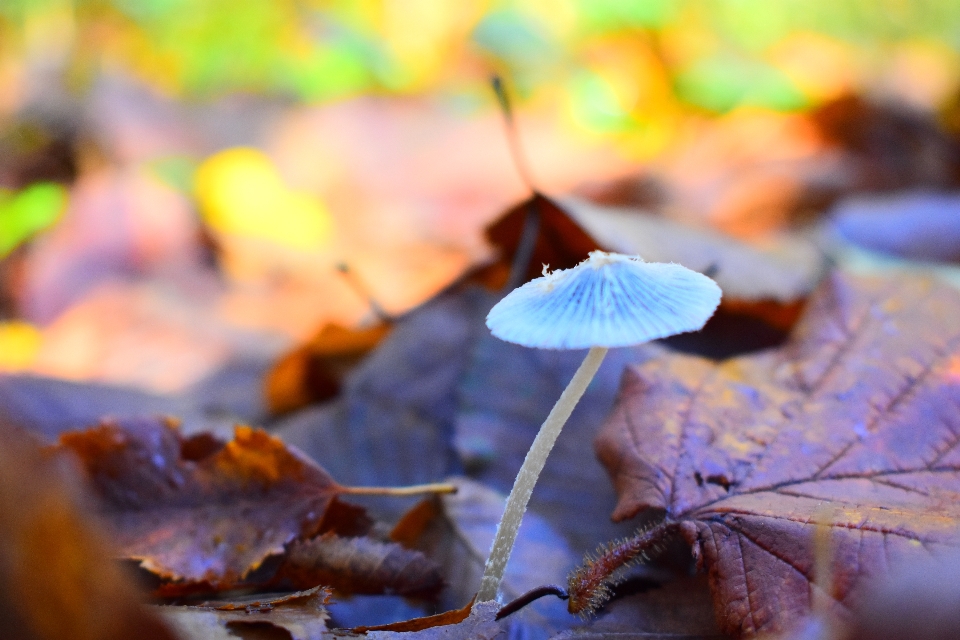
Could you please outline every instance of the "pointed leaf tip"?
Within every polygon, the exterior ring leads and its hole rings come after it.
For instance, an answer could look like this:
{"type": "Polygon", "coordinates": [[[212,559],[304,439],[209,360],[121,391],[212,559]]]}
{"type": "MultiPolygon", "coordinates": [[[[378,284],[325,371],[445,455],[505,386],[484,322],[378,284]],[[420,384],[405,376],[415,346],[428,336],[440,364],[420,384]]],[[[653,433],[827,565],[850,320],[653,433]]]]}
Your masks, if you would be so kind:
{"type": "Polygon", "coordinates": [[[594,251],[587,260],[570,269],[556,271],[519,287],[494,306],[487,317],[486,324],[493,334],[503,340],[537,348],[568,349],[628,346],[702,328],[719,305],[721,290],[710,278],[677,264],[643,262],[639,257],[594,251]]]}

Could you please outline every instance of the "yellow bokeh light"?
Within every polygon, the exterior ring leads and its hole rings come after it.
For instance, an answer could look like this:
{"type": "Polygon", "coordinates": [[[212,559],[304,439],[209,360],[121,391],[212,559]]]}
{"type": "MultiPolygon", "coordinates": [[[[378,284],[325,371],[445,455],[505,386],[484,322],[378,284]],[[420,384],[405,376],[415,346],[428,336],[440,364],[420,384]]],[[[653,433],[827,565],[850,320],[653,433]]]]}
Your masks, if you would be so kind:
{"type": "Polygon", "coordinates": [[[19,371],[29,368],[34,362],[42,344],[42,336],[39,330],[31,324],[20,321],[11,321],[9,322],[0,322],[0,371],[19,371]]]}
{"type": "Polygon", "coordinates": [[[284,183],[275,166],[265,154],[255,149],[241,147],[224,150],[210,157],[198,168],[195,178],[195,190],[203,217],[208,226],[218,233],[256,238],[294,249],[306,251],[322,249],[332,241],[333,225],[331,216],[321,201],[310,194],[290,190],[284,183]]]}

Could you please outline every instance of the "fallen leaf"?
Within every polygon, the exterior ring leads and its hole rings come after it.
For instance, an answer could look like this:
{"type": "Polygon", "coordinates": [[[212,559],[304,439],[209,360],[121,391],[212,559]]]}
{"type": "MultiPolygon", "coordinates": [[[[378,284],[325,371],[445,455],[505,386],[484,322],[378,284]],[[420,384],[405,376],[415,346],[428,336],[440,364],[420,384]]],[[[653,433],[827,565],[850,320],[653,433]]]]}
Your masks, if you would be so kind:
{"type": "Polygon", "coordinates": [[[112,560],[106,536],[99,526],[83,514],[89,502],[80,492],[76,474],[43,458],[36,444],[0,420],[0,627],[3,637],[12,640],[124,640],[128,638],[147,640],[173,640],[172,634],[138,602],[138,588],[112,560]]]}
{"type": "Polygon", "coordinates": [[[810,114],[810,118],[830,146],[841,151],[843,156],[845,185],[850,191],[865,192],[889,191],[910,188],[924,188],[943,189],[957,186],[960,181],[960,142],[942,127],[933,116],[893,103],[872,102],[856,95],[848,95],[825,104],[810,114]]]}
{"type": "Polygon", "coordinates": [[[495,621],[495,617],[500,605],[494,602],[486,602],[430,617],[413,620],[398,625],[394,628],[385,628],[392,625],[385,625],[380,629],[371,629],[365,632],[365,637],[371,640],[452,640],[462,638],[468,638],[472,640],[493,640],[504,635],[504,626],[495,621]]]}
{"type": "Polygon", "coordinates": [[[270,411],[274,414],[281,414],[314,403],[331,399],[339,393],[342,380],[346,373],[383,340],[390,330],[390,324],[383,323],[367,328],[349,328],[336,324],[325,324],[309,342],[283,355],[268,373],[265,380],[266,396],[270,411]]]}
{"type": "MultiPolygon", "coordinates": [[[[146,415],[183,415],[188,412],[187,406],[178,399],[129,388],[93,383],[82,383],[23,374],[11,375],[0,375],[0,412],[9,422],[38,436],[53,440],[66,431],[84,428],[106,416],[125,418],[146,415]]],[[[201,424],[198,416],[192,414],[186,417],[185,423],[195,429],[201,424]]]]}
{"type": "Polygon", "coordinates": [[[185,640],[210,640],[220,638],[261,638],[260,632],[266,627],[272,631],[287,632],[284,636],[293,640],[313,640],[321,636],[327,629],[328,616],[325,606],[329,600],[330,591],[321,587],[315,587],[307,590],[274,597],[254,596],[222,602],[206,602],[196,606],[161,606],[154,609],[176,629],[185,640]]]}
{"type": "Polygon", "coordinates": [[[103,424],[85,431],[62,434],[57,449],[74,453],[103,504],[103,515],[112,529],[114,543],[123,557],[139,560],[141,566],[174,586],[205,584],[217,589],[237,584],[269,556],[282,553],[289,542],[336,527],[325,520],[340,487],[326,471],[263,431],[237,426],[234,440],[225,444],[205,434],[186,438],[172,423],[143,419],[103,424]]]}
{"type": "Polygon", "coordinates": [[[848,607],[856,587],[885,573],[889,562],[923,556],[960,545],[960,463],[957,434],[960,429],[960,293],[933,280],[913,278],[863,279],[835,274],[817,291],[791,341],[779,349],[717,363],[690,356],[672,355],[626,370],[617,408],[596,439],[597,452],[612,477],[620,498],[613,518],[627,519],[646,509],[664,510],[708,568],[718,619],[727,632],[746,635],[782,629],[809,613],[813,594],[814,532],[818,523],[830,526],[835,585],[827,596],[841,613],[848,607]],[[825,504],[834,510],[825,518],[825,504]]]}
{"type": "Polygon", "coordinates": [[[701,273],[708,273],[720,285],[725,297],[745,301],[767,300],[788,303],[804,297],[812,291],[822,276],[825,268],[824,257],[813,242],[800,236],[785,235],[766,237],[749,243],[706,227],[700,227],[649,214],[639,209],[622,207],[604,207],[576,198],[565,198],[559,202],[576,222],[609,251],[638,255],[649,262],[675,262],[701,273]]]}
{"type": "Polygon", "coordinates": [[[520,275],[516,282],[511,282],[511,289],[542,275],[543,265],[549,265],[551,269],[570,269],[587,258],[590,252],[601,249],[600,245],[580,226],[573,220],[565,209],[555,201],[539,193],[535,193],[532,197],[514,206],[486,228],[485,235],[488,242],[498,249],[499,255],[496,262],[475,272],[471,278],[496,291],[504,286],[512,274],[518,251],[529,251],[529,255],[521,256],[520,275]]]}
{"type": "Polygon", "coordinates": [[[415,632],[433,628],[454,625],[462,622],[468,618],[472,612],[475,601],[471,600],[468,604],[461,608],[437,614],[394,623],[367,627],[353,627],[350,632],[365,634],[372,631],[415,632]]]}
{"type": "Polygon", "coordinates": [[[445,583],[438,566],[420,552],[405,548],[396,543],[385,543],[365,537],[344,538],[330,533],[308,540],[296,541],[290,545],[274,578],[274,583],[295,588],[303,588],[310,585],[324,584],[346,594],[374,594],[389,593],[414,597],[434,597],[445,583]]]}
{"type": "Polygon", "coordinates": [[[836,635],[847,640],[941,640],[960,637],[960,584],[957,579],[960,568],[960,555],[953,553],[941,557],[924,559],[894,566],[888,578],[866,586],[856,604],[853,619],[847,626],[846,633],[836,635]]]}
{"type": "MultiPolygon", "coordinates": [[[[344,484],[362,486],[396,486],[440,481],[460,468],[451,444],[451,428],[457,408],[456,386],[470,355],[467,347],[484,328],[482,319],[493,303],[492,296],[478,287],[465,286],[451,289],[399,319],[393,329],[376,350],[345,377],[341,396],[334,402],[292,413],[273,423],[273,432],[309,455],[344,484]]],[[[382,520],[396,520],[411,503],[368,499],[363,502],[382,520]]]]}
{"type": "Polygon", "coordinates": [[[841,202],[832,212],[829,228],[843,239],[865,249],[914,260],[949,262],[960,262],[960,196],[918,191],[891,196],[852,199],[841,202]]]}

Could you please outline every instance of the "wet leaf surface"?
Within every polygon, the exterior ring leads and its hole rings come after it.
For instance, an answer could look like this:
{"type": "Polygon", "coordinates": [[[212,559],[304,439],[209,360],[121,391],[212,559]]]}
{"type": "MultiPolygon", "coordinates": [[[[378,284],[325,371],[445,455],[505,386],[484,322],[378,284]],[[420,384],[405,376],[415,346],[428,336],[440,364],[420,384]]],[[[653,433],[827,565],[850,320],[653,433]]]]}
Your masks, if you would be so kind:
{"type": "Polygon", "coordinates": [[[852,595],[864,582],[884,576],[891,562],[929,556],[960,545],[957,504],[960,499],[960,373],[960,293],[932,280],[908,278],[867,279],[835,274],[817,291],[791,341],[782,348],[717,364],[695,357],[671,355],[627,370],[616,409],[596,441],[597,450],[613,479],[620,499],[613,518],[627,519],[646,509],[662,510],[678,527],[708,570],[720,627],[738,635],[780,629],[809,613],[813,596],[814,524],[830,525],[834,582],[828,599],[841,615],[850,605],[852,595]]]}

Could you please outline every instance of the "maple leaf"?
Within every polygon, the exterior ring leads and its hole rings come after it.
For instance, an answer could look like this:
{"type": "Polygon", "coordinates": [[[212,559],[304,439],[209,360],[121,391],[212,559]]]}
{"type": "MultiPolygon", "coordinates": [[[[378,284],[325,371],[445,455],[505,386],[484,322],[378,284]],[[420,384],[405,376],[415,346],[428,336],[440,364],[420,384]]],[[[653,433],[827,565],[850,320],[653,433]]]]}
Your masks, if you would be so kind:
{"type": "Polygon", "coordinates": [[[225,444],[204,433],[188,439],[170,422],[140,419],[114,423],[106,422],[88,430],[61,434],[59,448],[75,453],[104,506],[104,515],[113,532],[113,541],[122,556],[140,560],[143,567],[170,582],[205,583],[218,588],[234,585],[271,555],[283,552],[286,545],[297,538],[306,538],[324,530],[352,527],[352,522],[333,523],[328,516],[351,521],[364,517],[361,510],[337,507],[336,495],[343,489],[327,472],[264,431],[238,426],[234,440],[225,444]]]}
{"type": "Polygon", "coordinates": [[[610,473],[620,498],[613,519],[627,519],[646,509],[663,509],[707,566],[718,619],[728,632],[744,634],[779,630],[809,612],[813,598],[824,596],[841,615],[866,579],[886,573],[889,562],[960,547],[960,293],[946,285],[920,278],[862,279],[836,273],[818,289],[792,339],[779,349],[717,363],[676,354],[626,370],[617,406],[596,440],[597,453],[610,473]],[[834,577],[826,595],[814,583],[814,533],[817,524],[830,526],[834,577]]]}

